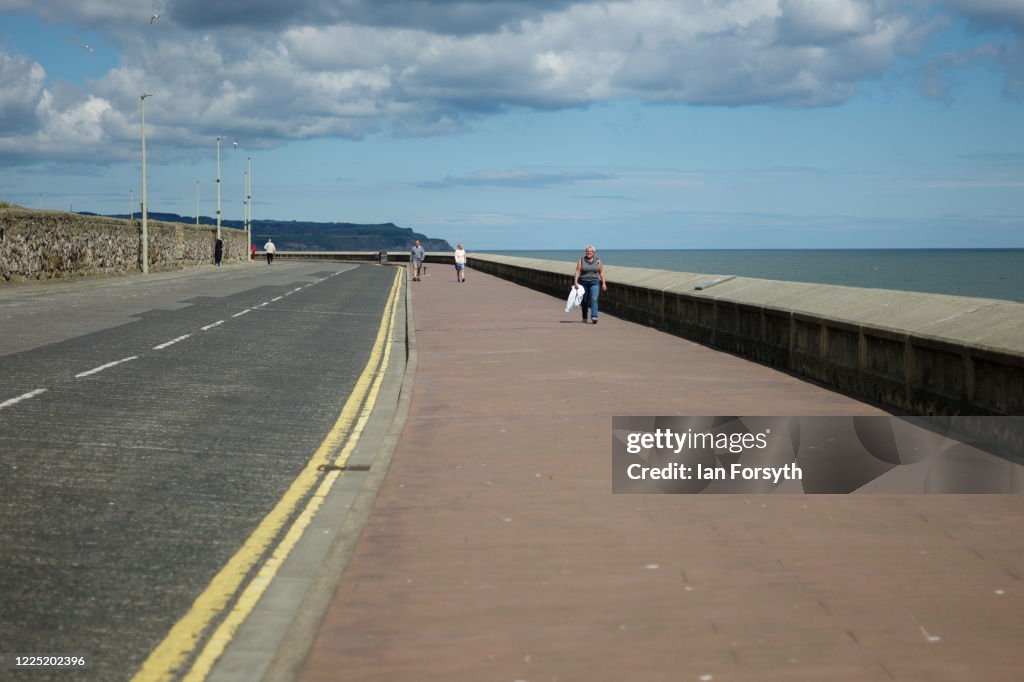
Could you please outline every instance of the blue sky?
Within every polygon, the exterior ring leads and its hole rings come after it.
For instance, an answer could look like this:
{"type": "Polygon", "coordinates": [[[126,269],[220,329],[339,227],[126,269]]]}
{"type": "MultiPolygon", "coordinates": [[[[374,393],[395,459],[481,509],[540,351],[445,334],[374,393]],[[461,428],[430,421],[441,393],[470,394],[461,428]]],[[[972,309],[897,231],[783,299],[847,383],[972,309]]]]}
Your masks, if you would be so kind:
{"type": "Polygon", "coordinates": [[[241,219],[246,158],[254,160],[254,218],[394,223],[477,250],[580,248],[588,242],[603,248],[847,248],[1024,247],[1024,3],[1019,0],[733,0],[625,0],[617,2],[438,0],[222,0],[212,3],[195,0],[0,0],[0,200],[32,207],[123,214],[141,195],[139,94],[146,91],[148,209],[195,215],[197,182],[202,215],[215,215],[216,136],[221,135],[222,208],[225,219],[241,219]]]}

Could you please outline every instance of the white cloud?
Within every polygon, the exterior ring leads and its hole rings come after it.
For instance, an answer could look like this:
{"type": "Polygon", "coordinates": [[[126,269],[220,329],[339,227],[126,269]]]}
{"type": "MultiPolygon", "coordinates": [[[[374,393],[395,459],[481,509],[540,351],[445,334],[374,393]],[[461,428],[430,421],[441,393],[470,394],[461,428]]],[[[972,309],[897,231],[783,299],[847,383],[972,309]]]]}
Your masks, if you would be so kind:
{"type": "Polygon", "coordinates": [[[464,177],[447,177],[441,182],[423,183],[419,186],[429,189],[465,186],[480,187],[492,186],[497,187],[530,188],[549,187],[584,182],[615,179],[613,175],[604,172],[578,171],[541,172],[522,170],[483,170],[464,177]]]}
{"type": "Polygon", "coordinates": [[[827,45],[871,32],[874,13],[870,3],[853,0],[780,0],[780,15],[778,21],[780,36],[787,42],[798,44],[827,45]]]}
{"type": "Polygon", "coordinates": [[[948,0],[948,4],[958,12],[977,22],[985,24],[991,27],[1008,27],[1020,34],[1024,35],[1024,3],[1019,0],[948,0]]]}
{"type": "MultiPolygon", "coordinates": [[[[108,27],[112,25],[135,24],[141,25],[148,24],[151,16],[150,3],[144,0],[128,3],[117,0],[0,0],[0,13],[7,12],[34,13],[46,21],[55,24],[76,24],[91,27],[108,27]]],[[[163,3],[153,0],[153,6],[158,7],[163,3]]]]}
{"type": "Polygon", "coordinates": [[[996,65],[1002,72],[1004,79],[1003,95],[1009,98],[1018,99],[1024,98],[1024,3],[1019,0],[947,0],[943,4],[953,10],[967,21],[981,37],[982,43],[965,48],[946,51],[931,60],[923,69],[922,92],[931,99],[950,100],[954,98],[957,87],[957,75],[960,70],[982,64],[996,65]]]}
{"type": "MultiPolygon", "coordinates": [[[[268,0],[172,0],[151,2],[162,18],[151,25],[149,5],[109,0],[0,0],[0,11],[32,11],[47,20],[78,23],[100,33],[107,44],[119,46],[120,64],[74,94],[46,81],[42,64],[0,51],[0,111],[4,129],[35,130],[37,134],[3,138],[6,154],[94,155],[97,160],[119,160],[121,152],[109,143],[134,138],[141,91],[155,94],[147,103],[147,137],[173,154],[186,154],[219,133],[244,138],[248,147],[273,146],[287,140],[337,136],[355,138],[385,129],[401,135],[446,134],[460,129],[487,113],[517,107],[544,109],[582,107],[612,99],[738,106],[752,104],[805,107],[839,104],[855,94],[860,83],[884,76],[900,51],[919,39],[920,31],[902,6],[885,0],[641,0],[558,2],[406,0],[300,0],[292,4],[268,0]]],[[[1016,22],[1024,11],[1004,0],[950,0],[969,16],[1016,22]]],[[[1020,50],[1006,49],[1001,59],[1019,75],[1020,50]]]]}
{"type": "Polygon", "coordinates": [[[22,56],[11,56],[0,52],[0,139],[10,135],[22,134],[35,128],[37,124],[36,113],[44,94],[45,71],[41,64],[33,62],[22,56]]]}

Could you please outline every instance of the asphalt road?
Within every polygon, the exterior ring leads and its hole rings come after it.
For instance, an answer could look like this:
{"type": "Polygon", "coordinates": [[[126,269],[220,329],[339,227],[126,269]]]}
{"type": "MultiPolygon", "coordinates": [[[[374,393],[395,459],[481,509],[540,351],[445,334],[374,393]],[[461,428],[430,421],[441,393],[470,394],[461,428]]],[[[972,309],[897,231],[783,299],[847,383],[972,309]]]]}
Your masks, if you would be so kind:
{"type": "MultiPolygon", "coordinates": [[[[34,671],[29,679],[128,680],[281,498],[325,438],[368,361],[394,277],[394,268],[371,265],[284,261],[269,267],[250,265],[64,283],[0,285],[0,653],[88,654],[92,668],[85,672],[34,671]]],[[[25,675],[0,668],[0,678],[25,675]]]]}

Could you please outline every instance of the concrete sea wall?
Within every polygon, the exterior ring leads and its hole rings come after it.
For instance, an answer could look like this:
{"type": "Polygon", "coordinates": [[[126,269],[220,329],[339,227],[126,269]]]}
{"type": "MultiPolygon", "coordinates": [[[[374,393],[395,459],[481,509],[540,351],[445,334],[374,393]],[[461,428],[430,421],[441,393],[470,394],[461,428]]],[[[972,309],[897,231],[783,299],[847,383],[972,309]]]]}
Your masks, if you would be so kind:
{"type": "MultiPolygon", "coordinates": [[[[45,279],[97,274],[115,274],[141,271],[141,218],[134,221],[62,212],[0,207],[0,281],[45,279]]],[[[147,224],[149,269],[167,270],[213,262],[216,227],[161,222],[149,220],[147,224]]],[[[222,227],[221,234],[225,244],[225,262],[246,260],[247,238],[244,231],[222,227]]]]}
{"type": "MultiPolygon", "coordinates": [[[[1024,303],[909,292],[810,284],[739,277],[697,289],[718,279],[718,275],[674,272],[622,267],[605,267],[608,290],[599,300],[602,311],[808,377],[841,391],[917,415],[965,416],[1024,415],[1024,303]]],[[[564,301],[571,285],[575,264],[524,258],[475,254],[469,260],[471,267],[555,296],[564,301]]],[[[1021,420],[998,421],[1006,427],[1021,430],[1021,420]]],[[[1017,432],[1010,440],[1020,441],[1023,435],[1017,432]]]]}

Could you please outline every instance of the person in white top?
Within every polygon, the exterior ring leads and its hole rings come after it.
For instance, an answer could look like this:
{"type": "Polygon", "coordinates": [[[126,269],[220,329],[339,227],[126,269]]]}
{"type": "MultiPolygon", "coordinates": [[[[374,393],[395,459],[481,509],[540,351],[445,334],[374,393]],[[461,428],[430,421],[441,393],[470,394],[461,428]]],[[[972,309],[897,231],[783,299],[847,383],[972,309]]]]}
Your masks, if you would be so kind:
{"type": "Polygon", "coordinates": [[[273,243],[271,239],[268,238],[268,240],[264,246],[264,250],[266,254],[267,260],[268,265],[271,265],[276,251],[276,247],[273,243]]]}
{"type": "Polygon", "coordinates": [[[465,283],[465,275],[466,253],[462,244],[459,243],[454,252],[454,261],[457,278],[457,282],[461,283],[465,283]]]}

